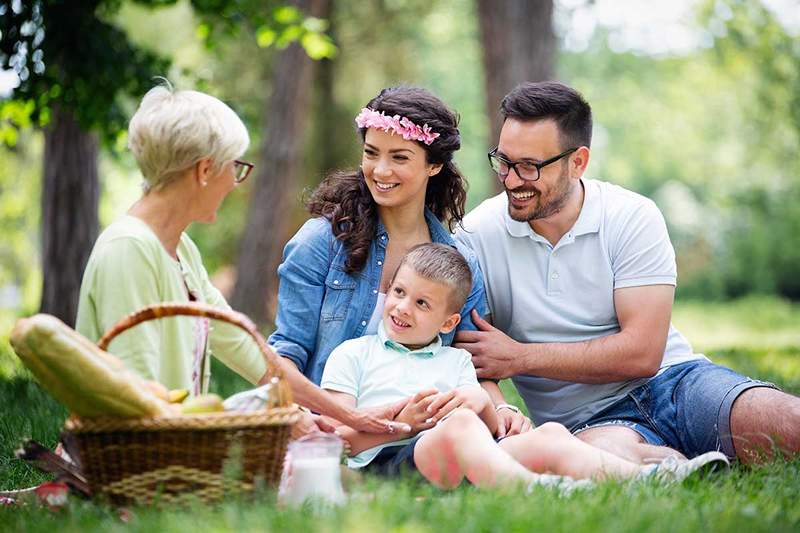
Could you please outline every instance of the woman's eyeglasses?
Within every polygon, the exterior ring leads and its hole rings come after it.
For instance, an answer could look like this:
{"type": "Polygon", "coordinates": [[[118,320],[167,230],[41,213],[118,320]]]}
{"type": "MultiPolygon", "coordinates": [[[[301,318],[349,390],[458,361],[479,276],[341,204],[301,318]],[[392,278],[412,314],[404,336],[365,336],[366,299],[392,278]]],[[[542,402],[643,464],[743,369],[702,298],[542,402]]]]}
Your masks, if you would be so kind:
{"type": "Polygon", "coordinates": [[[247,162],[239,160],[234,160],[234,180],[236,184],[241,183],[246,180],[254,168],[254,164],[247,162]]]}

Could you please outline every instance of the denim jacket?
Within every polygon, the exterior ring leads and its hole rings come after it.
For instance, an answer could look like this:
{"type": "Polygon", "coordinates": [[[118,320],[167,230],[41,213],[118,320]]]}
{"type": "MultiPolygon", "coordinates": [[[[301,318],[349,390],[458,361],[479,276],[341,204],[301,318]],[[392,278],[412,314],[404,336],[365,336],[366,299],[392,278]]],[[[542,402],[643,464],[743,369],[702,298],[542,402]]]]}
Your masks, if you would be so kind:
{"type": "MultiPolygon", "coordinates": [[[[269,338],[269,342],[279,354],[292,360],[312,382],[319,385],[325,364],[332,350],[346,340],[362,336],[376,305],[384,258],[389,236],[379,220],[375,238],[371,242],[367,261],[361,272],[348,274],[344,271],[347,251],[343,243],[333,235],[330,222],[321,216],[307,221],[284,248],[282,262],[278,270],[279,279],[278,306],[275,331],[269,338]]],[[[472,289],[462,310],[459,330],[476,330],[469,313],[475,308],[482,317],[488,313],[483,278],[474,252],[456,241],[430,211],[426,209],[425,216],[432,241],[455,246],[467,260],[473,275],[472,289]]],[[[445,346],[452,343],[454,332],[441,336],[445,346]]]]}

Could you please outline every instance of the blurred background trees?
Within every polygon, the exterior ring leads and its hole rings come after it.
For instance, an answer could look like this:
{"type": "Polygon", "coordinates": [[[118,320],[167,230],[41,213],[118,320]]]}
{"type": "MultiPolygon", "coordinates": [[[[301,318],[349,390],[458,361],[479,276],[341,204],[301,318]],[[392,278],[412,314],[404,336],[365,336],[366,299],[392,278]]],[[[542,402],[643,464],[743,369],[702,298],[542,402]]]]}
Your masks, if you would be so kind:
{"type": "Polygon", "coordinates": [[[470,208],[497,191],[484,154],[496,144],[498,99],[515,83],[528,79],[558,78],[581,90],[593,106],[596,126],[588,176],[615,182],[652,197],[665,213],[679,260],[678,298],[726,299],[759,292],[800,300],[800,42],[800,9],[793,0],[687,0],[649,5],[631,0],[447,0],[302,0],[259,2],[252,0],[112,0],[75,3],[0,1],[0,140],[0,308],[30,313],[53,298],[69,302],[96,230],[117,217],[138,197],[140,176],[125,149],[125,123],[155,74],[167,76],[178,88],[199,88],[225,99],[243,116],[253,138],[249,158],[258,164],[254,176],[226,200],[216,224],[191,227],[215,282],[232,297],[234,306],[267,323],[274,312],[275,270],[283,244],[307,217],[302,206],[303,190],[314,186],[330,168],[352,168],[359,163],[359,145],[352,117],[380,88],[404,82],[428,86],[461,114],[462,149],[456,159],[470,180],[470,208]],[[96,28],[59,42],[58,32],[78,31],[79,23],[47,25],[48,10],[63,9],[96,28]],[[74,130],[59,135],[74,147],[60,151],[49,141],[71,116],[74,130]],[[68,221],[60,231],[51,219],[52,208],[68,221]],[[63,283],[51,295],[49,279],[63,283]],[[80,194],[81,200],[66,204],[62,199],[80,194]],[[58,200],[50,209],[44,198],[58,200]]]}

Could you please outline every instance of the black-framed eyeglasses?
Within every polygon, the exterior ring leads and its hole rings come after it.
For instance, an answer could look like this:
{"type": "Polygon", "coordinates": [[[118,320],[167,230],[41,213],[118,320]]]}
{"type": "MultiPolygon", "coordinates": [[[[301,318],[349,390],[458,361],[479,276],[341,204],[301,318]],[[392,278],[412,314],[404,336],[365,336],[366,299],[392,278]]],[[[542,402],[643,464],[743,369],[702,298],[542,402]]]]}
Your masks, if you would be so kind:
{"type": "Polygon", "coordinates": [[[515,161],[511,161],[497,153],[498,148],[494,149],[487,154],[491,168],[497,175],[501,183],[505,182],[511,170],[515,171],[520,179],[527,181],[537,181],[540,177],[542,168],[558,161],[564,157],[576,151],[578,147],[567,150],[553,157],[539,163],[525,160],[515,161]]]}
{"type": "Polygon", "coordinates": [[[246,180],[254,168],[254,164],[247,162],[239,160],[234,160],[234,180],[236,184],[241,183],[246,180]]]}

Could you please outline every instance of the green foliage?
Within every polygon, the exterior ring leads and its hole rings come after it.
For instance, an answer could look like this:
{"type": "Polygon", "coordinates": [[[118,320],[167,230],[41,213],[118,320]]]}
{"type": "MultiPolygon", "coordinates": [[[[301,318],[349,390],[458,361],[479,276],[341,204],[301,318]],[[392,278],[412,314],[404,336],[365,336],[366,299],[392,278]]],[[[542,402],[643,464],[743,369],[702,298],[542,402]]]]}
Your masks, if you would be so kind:
{"type": "Polygon", "coordinates": [[[6,13],[2,18],[0,45],[0,66],[12,68],[20,78],[20,86],[14,91],[13,100],[0,102],[0,115],[5,117],[7,106],[15,112],[0,124],[3,139],[14,141],[8,129],[25,127],[28,121],[40,126],[47,125],[52,107],[57,105],[71,110],[84,129],[97,131],[108,146],[113,148],[118,134],[125,129],[129,117],[118,99],[125,94],[141,95],[151,86],[153,76],[167,72],[168,60],[131,45],[125,33],[100,18],[118,8],[119,2],[92,1],[72,3],[55,0],[36,0],[31,2],[3,2],[0,7],[6,13]],[[28,117],[20,116],[20,112],[28,112],[28,117]]]}

